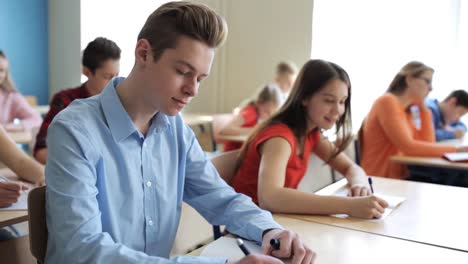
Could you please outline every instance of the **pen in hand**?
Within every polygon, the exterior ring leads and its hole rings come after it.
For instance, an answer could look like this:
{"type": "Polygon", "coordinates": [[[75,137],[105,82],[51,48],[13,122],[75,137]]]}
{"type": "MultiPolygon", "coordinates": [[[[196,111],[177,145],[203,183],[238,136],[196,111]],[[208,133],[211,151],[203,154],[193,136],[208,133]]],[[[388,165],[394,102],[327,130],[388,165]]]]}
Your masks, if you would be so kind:
{"type": "Polygon", "coordinates": [[[372,194],[374,194],[373,183],[372,178],[370,177],[368,177],[368,181],[371,191],[372,194]]]}
{"type": "Polygon", "coordinates": [[[246,256],[250,255],[250,251],[246,248],[244,243],[242,239],[238,238],[236,240],[237,244],[242,251],[246,256]]]}
{"type": "Polygon", "coordinates": [[[270,242],[270,246],[275,250],[279,250],[280,248],[280,240],[278,239],[271,239],[270,242]]]}

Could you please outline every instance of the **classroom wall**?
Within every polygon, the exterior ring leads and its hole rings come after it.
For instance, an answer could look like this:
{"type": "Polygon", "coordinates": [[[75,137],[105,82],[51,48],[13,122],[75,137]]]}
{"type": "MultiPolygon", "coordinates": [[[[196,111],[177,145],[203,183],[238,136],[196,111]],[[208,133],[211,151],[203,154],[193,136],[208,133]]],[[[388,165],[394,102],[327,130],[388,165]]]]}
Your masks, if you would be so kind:
{"type": "Polygon", "coordinates": [[[51,96],[58,91],[67,88],[74,87],[80,84],[81,68],[80,26],[80,0],[71,1],[53,0],[48,0],[49,4],[49,15],[48,19],[49,25],[49,83],[50,81],[49,92],[51,96]]]}
{"type": "Polygon", "coordinates": [[[220,0],[200,0],[196,2],[205,3],[219,12],[226,18],[229,28],[229,36],[224,46],[218,50],[209,79],[203,82],[198,95],[185,111],[190,112],[229,112],[245,98],[248,97],[264,84],[272,81],[275,65],[282,60],[291,60],[301,67],[304,62],[310,58],[311,50],[313,0],[296,0],[292,1],[276,0],[257,0],[253,1],[247,0],[226,1],[220,0]]]}
{"type": "Polygon", "coordinates": [[[0,2],[0,49],[4,51],[9,59],[12,76],[20,92],[25,95],[32,95],[36,96],[40,104],[47,103],[48,97],[49,78],[47,74],[48,70],[48,4],[47,0],[24,1],[9,0],[0,2]]]}

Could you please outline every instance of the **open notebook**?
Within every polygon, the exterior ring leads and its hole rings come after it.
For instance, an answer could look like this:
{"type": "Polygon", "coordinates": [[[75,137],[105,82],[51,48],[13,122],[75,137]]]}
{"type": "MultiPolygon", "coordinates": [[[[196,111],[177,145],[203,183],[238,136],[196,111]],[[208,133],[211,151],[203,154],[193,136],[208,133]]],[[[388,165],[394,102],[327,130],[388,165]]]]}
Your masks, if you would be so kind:
{"type": "MultiPolygon", "coordinates": [[[[238,246],[235,238],[229,237],[221,237],[215,241],[211,243],[201,252],[200,256],[221,257],[227,257],[229,260],[234,262],[239,260],[245,256],[244,254],[238,246]]],[[[258,244],[248,241],[244,240],[244,244],[251,253],[252,254],[261,254],[261,248],[258,244]]],[[[283,260],[284,263],[291,263],[290,260],[283,260]]]]}
{"type": "MultiPolygon", "coordinates": [[[[377,222],[383,221],[391,212],[397,208],[400,204],[406,200],[406,198],[398,196],[387,195],[379,193],[375,193],[374,195],[386,201],[389,205],[385,210],[385,211],[381,218],[377,219],[366,220],[366,221],[377,222]]],[[[347,196],[348,190],[346,189],[342,189],[344,190],[341,190],[337,193],[334,194],[337,196],[347,196]]],[[[332,215],[332,216],[340,218],[347,218],[351,217],[346,214],[335,214],[337,215],[332,215]]]]}
{"type": "Polygon", "coordinates": [[[468,162],[468,152],[461,152],[457,153],[445,153],[443,156],[443,158],[449,161],[454,162],[468,162]]]}

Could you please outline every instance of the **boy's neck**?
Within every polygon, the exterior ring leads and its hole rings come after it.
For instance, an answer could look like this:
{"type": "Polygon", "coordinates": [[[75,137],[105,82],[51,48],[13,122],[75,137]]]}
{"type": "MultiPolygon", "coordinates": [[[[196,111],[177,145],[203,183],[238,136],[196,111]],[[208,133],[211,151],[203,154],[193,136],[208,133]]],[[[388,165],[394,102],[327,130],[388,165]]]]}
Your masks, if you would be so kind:
{"type": "Polygon", "coordinates": [[[138,130],[144,135],[146,135],[150,125],[151,120],[158,111],[153,109],[149,109],[143,102],[144,95],[141,95],[142,92],[140,88],[141,84],[137,80],[137,78],[133,78],[131,74],[115,89],[123,106],[138,130]]]}

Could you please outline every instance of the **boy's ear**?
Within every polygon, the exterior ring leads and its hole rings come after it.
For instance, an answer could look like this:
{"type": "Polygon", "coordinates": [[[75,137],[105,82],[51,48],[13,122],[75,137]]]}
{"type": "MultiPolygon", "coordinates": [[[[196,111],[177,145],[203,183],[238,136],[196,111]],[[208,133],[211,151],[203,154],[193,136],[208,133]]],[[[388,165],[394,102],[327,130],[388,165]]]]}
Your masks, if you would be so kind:
{"type": "Polygon", "coordinates": [[[135,56],[137,61],[142,62],[146,62],[150,53],[151,46],[148,41],[149,40],[143,39],[139,39],[141,40],[138,40],[135,50],[135,56]]]}
{"type": "Polygon", "coordinates": [[[455,97],[453,97],[448,100],[448,101],[450,105],[456,106],[457,102],[457,98],[455,97]]]}
{"type": "Polygon", "coordinates": [[[83,65],[82,70],[83,75],[84,75],[89,78],[90,78],[91,75],[92,77],[92,73],[91,71],[88,67],[84,66],[83,65]]]}

